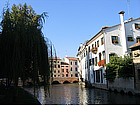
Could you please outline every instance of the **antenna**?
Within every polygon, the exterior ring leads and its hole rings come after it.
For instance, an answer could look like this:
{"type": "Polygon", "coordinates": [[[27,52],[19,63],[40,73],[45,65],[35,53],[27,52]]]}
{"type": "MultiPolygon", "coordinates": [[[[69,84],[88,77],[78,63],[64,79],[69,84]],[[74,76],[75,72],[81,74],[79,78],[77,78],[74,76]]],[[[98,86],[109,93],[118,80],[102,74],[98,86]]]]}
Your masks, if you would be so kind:
{"type": "Polygon", "coordinates": [[[127,5],[128,15],[128,19],[130,16],[130,0],[127,0],[127,5]]]}

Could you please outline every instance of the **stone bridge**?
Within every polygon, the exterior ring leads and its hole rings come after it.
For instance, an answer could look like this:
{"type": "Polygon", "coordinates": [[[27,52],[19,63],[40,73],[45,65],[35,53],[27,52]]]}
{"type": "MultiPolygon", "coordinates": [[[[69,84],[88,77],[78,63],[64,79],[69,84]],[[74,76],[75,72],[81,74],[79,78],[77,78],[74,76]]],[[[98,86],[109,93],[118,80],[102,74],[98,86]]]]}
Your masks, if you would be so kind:
{"type": "Polygon", "coordinates": [[[72,83],[78,83],[79,81],[79,79],[75,77],[59,77],[55,78],[55,76],[52,81],[52,84],[59,84],[72,83]]]}

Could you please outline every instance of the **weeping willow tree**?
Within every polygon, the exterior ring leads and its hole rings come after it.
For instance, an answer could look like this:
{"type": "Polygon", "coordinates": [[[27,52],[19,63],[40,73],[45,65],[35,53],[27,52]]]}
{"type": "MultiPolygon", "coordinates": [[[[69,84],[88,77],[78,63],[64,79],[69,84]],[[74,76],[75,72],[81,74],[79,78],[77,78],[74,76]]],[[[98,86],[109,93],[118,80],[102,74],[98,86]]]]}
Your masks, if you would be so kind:
{"type": "Polygon", "coordinates": [[[48,46],[44,36],[42,32],[42,28],[44,23],[47,16],[47,13],[45,12],[40,15],[36,14],[32,7],[31,6],[27,6],[27,4],[21,5],[22,4],[18,5],[13,5],[11,9],[10,8],[6,8],[6,10],[4,10],[2,19],[1,24],[0,45],[0,78],[2,78],[6,79],[6,86],[10,86],[12,82],[17,87],[18,83],[20,77],[23,82],[23,86],[28,79],[31,79],[35,85],[39,84],[39,78],[41,77],[42,80],[45,85],[49,83],[50,75],[50,68],[49,61],[48,46]]]}

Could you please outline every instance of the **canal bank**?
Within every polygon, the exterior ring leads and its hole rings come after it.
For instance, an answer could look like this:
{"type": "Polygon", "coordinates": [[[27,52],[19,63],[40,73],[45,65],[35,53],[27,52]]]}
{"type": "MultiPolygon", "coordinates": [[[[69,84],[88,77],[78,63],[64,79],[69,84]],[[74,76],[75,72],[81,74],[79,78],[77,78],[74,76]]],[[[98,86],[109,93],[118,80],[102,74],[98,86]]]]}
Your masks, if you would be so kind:
{"type": "Polygon", "coordinates": [[[36,99],[38,98],[36,98],[28,92],[21,88],[16,88],[12,87],[8,88],[2,87],[0,89],[0,105],[41,105],[39,101],[36,99]]]}
{"type": "Polygon", "coordinates": [[[108,80],[107,84],[103,84],[97,83],[90,84],[87,82],[79,82],[79,86],[80,85],[87,88],[95,88],[103,90],[106,90],[112,92],[122,93],[127,95],[127,94],[136,96],[140,96],[140,91],[135,88],[134,79],[135,78],[122,79],[124,78],[116,78],[113,82],[109,82],[108,80]]]}

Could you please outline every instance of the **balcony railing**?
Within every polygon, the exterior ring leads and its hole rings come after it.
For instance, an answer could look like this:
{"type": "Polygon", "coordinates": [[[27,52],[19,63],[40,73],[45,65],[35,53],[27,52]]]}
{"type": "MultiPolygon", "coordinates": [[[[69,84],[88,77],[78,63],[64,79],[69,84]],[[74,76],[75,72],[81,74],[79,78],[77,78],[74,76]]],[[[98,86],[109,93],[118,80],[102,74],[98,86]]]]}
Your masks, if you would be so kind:
{"type": "Polygon", "coordinates": [[[104,58],[102,61],[101,59],[98,63],[98,66],[105,66],[106,62],[106,60],[104,58]]]}

